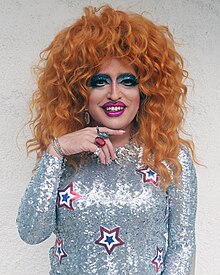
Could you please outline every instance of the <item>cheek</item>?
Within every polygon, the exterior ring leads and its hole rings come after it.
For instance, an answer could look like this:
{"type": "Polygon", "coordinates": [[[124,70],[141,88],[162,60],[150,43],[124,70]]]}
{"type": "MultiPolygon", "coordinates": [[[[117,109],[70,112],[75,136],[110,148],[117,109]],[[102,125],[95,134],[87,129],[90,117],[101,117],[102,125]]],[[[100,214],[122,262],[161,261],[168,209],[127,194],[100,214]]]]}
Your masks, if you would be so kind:
{"type": "Polygon", "coordinates": [[[131,99],[132,103],[134,109],[137,110],[139,109],[140,101],[140,95],[139,91],[135,91],[135,93],[133,95],[131,99]]]}
{"type": "Polygon", "coordinates": [[[89,106],[96,104],[99,102],[99,95],[98,94],[94,92],[90,92],[89,95],[88,102],[89,106]]]}
{"type": "Polygon", "coordinates": [[[98,92],[93,90],[93,91],[89,93],[88,104],[89,113],[92,115],[94,114],[94,116],[96,112],[100,112],[100,106],[103,104],[101,104],[103,100],[103,94],[98,91],[98,92]]]}

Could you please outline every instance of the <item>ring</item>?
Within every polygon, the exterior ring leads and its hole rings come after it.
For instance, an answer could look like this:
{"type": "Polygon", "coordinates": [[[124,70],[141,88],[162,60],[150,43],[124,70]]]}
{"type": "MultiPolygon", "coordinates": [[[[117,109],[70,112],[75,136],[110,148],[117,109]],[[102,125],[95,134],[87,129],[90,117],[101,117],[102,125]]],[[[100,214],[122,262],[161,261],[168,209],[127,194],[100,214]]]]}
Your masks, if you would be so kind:
{"type": "Polygon", "coordinates": [[[98,136],[95,138],[95,144],[99,147],[103,147],[106,143],[104,139],[102,137],[98,136]]]}
{"type": "Polygon", "coordinates": [[[103,131],[103,132],[99,130],[99,129],[98,125],[96,128],[97,132],[97,135],[102,138],[104,139],[108,139],[109,137],[109,136],[108,132],[103,131]]]}
{"type": "Polygon", "coordinates": [[[101,150],[98,146],[94,152],[94,155],[99,156],[99,155],[101,151],[101,150]]]}

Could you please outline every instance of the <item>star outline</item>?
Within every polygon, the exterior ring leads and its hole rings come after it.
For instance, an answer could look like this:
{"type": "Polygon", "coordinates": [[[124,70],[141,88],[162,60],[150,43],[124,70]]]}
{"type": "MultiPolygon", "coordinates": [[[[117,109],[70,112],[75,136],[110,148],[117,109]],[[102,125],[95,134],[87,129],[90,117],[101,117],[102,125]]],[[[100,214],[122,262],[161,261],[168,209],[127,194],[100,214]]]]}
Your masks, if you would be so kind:
{"type": "Polygon", "coordinates": [[[69,209],[74,210],[73,203],[75,201],[81,198],[81,195],[73,191],[73,184],[72,182],[63,189],[58,190],[58,208],[65,207],[69,209]],[[69,197],[67,200],[70,200],[66,202],[67,201],[63,200],[63,195],[64,197],[67,193],[69,197]]]}
{"type": "Polygon", "coordinates": [[[142,182],[145,183],[150,183],[154,185],[156,187],[160,186],[159,185],[159,176],[157,172],[152,169],[147,165],[145,168],[139,169],[136,170],[137,173],[141,174],[142,178],[142,182]]]}
{"type": "Polygon", "coordinates": [[[60,266],[62,263],[63,258],[67,257],[68,255],[64,249],[64,240],[58,241],[58,239],[56,239],[55,244],[54,255],[57,259],[59,263],[60,266]]]}
{"type": "Polygon", "coordinates": [[[156,270],[156,274],[157,273],[163,264],[163,255],[164,249],[162,248],[158,248],[160,247],[156,246],[156,255],[151,262],[151,263],[155,265],[156,270]],[[158,260],[159,258],[159,262],[158,260]]]}
{"type": "Polygon", "coordinates": [[[101,235],[95,242],[95,244],[99,245],[104,246],[108,254],[110,255],[116,247],[124,244],[125,243],[119,236],[119,232],[120,228],[119,226],[114,228],[110,230],[104,227],[105,226],[100,226],[100,231],[101,235]],[[110,244],[106,241],[107,237],[112,237],[112,240],[114,240],[114,244],[112,241],[110,244]]]}

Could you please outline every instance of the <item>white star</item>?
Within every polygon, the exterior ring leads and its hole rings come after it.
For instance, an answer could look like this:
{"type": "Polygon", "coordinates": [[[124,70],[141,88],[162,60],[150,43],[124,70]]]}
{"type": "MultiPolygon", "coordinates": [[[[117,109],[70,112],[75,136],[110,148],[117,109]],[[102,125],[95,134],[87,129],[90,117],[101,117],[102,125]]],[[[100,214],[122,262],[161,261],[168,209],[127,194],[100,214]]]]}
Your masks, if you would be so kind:
{"type": "Polygon", "coordinates": [[[66,189],[60,190],[58,192],[58,207],[66,207],[70,209],[74,210],[73,205],[73,201],[78,200],[81,196],[81,195],[73,191],[73,183],[72,183],[65,188],[66,189]]]}
{"type": "Polygon", "coordinates": [[[142,179],[143,183],[151,182],[154,186],[158,187],[158,181],[159,177],[157,173],[148,166],[145,167],[147,168],[135,170],[142,175],[142,179]]]}
{"type": "Polygon", "coordinates": [[[100,238],[95,242],[96,244],[104,246],[108,254],[111,254],[115,247],[124,244],[124,241],[120,239],[119,235],[119,231],[120,227],[112,228],[114,229],[109,230],[106,228],[102,226],[100,226],[100,230],[101,234],[100,238]]]}

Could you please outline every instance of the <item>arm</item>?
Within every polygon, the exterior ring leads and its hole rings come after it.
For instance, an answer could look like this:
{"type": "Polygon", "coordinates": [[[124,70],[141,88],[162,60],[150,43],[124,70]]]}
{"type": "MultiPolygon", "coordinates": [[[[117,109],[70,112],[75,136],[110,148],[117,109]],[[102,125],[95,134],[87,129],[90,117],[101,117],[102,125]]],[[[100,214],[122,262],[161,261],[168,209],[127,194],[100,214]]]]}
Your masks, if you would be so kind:
{"type": "MultiPolygon", "coordinates": [[[[22,200],[19,210],[17,220],[18,231],[22,240],[31,244],[40,243],[49,237],[54,230],[56,221],[56,203],[57,193],[62,172],[62,167],[63,161],[61,160],[51,144],[49,144],[46,151],[50,154],[45,153],[40,161],[22,200]]],[[[93,152],[97,149],[97,145],[95,143],[95,139],[97,136],[97,131],[96,127],[88,127],[59,137],[59,141],[63,154],[68,156],[84,152],[93,152]]],[[[105,149],[102,149],[99,155],[100,161],[105,164],[108,163],[115,158],[115,151],[110,139],[106,139],[105,149]]],[[[107,131],[109,135],[122,135],[126,132],[123,130],[113,130],[102,126],[99,131],[107,131]]]]}
{"type": "Polygon", "coordinates": [[[195,222],[197,198],[197,181],[194,166],[189,153],[185,148],[181,148],[179,156],[179,159],[182,165],[182,172],[180,182],[183,188],[179,190],[173,183],[168,189],[168,195],[170,203],[169,211],[168,228],[168,247],[166,256],[164,264],[165,268],[162,274],[165,275],[189,275],[192,262],[193,255],[195,251],[195,222]]]}
{"type": "Polygon", "coordinates": [[[18,213],[17,220],[17,225],[19,234],[22,240],[30,244],[35,244],[39,243],[43,241],[49,237],[53,231],[55,227],[56,213],[56,202],[57,192],[60,180],[62,173],[62,169],[63,161],[49,154],[44,153],[42,158],[38,164],[35,172],[31,180],[21,201],[18,213]]]}

